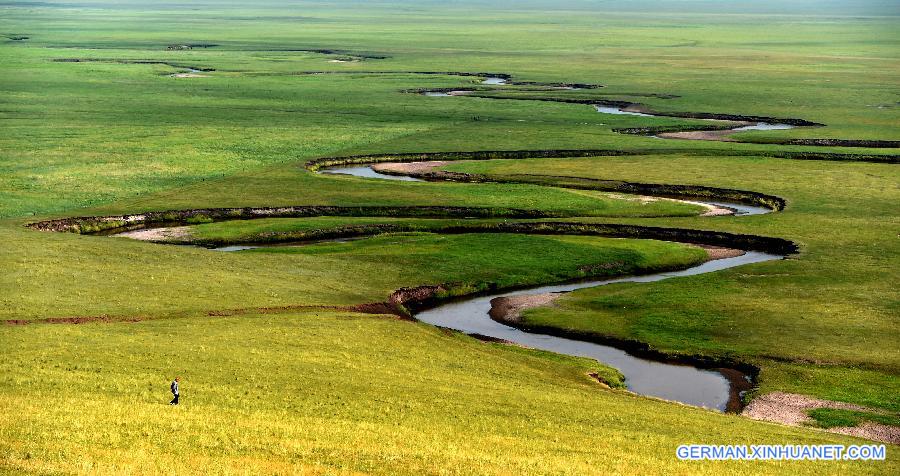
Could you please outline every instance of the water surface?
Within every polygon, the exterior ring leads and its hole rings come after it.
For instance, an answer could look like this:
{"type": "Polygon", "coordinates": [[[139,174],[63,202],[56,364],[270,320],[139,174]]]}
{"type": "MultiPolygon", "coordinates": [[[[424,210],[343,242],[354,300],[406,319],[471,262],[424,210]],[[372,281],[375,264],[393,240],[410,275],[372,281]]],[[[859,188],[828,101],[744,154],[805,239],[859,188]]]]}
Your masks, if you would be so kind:
{"type": "Polygon", "coordinates": [[[704,203],[734,210],[734,216],[743,216],[767,214],[772,212],[772,209],[759,206],[748,205],[732,202],[710,201],[698,201],[698,203],[704,203]]]}
{"type": "Polygon", "coordinates": [[[759,122],[754,124],[743,126],[732,129],[734,131],[761,130],[785,130],[794,128],[795,126],[789,124],[777,123],[771,123],[759,122]]]}
{"type": "Polygon", "coordinates": [[[324,168],[320,169],[321,174],[347,175],[366,178],[370,178],[403,181],[416,181],[420,182],[425,180],[413,177],[402,175],[392,175],[379,173],[373,169],[368,165],[360,165],[356,166],[344,166],[324,168]]]}
{"type": "MultiPolygon", "coordinates": [[[[366,178],[371,178],[388,180],[411,181],[425,181],[418,178],[408,176],[383,174],[375,171],[369,165],[325,168],[319,170],[323,173],[349,175],[366,178]]],[[[734,210],[736,215],[756,215],[770,213],[772,210],[768,208],[732,202],[697,200],[691,199],[690,202],[700,203],[713,205],[734,210]]]]}
{"type": "Polygon", "coordinates": [[[717,271],[747,264],[782,259],[782,256],[758,252],[748,252],[743,256],[712,261],[680,271],[558,285],[542,286],[511,292],[476,297],[448,303],[414,315],[419,320],[434,325],[457,330],[469,334],[476,334],[510,341],[524,346],[568,355],[591,358],[619,369],[625,377],[629,390],[642,394],[702,407],[724,411],[731,396],[731,384],[725,376],[717,371],[701,369],[692,366],[660,362],[637,357],[615,347],[553,336],[527,332],[496,322],[489,317],[490,301],[497,297],[562,292],[617,283],[644,283],[717,271]]]}
{"type": "Polygon", "coordinates": [[[627,111],[620,107],[603,106],[599,105],[593,105],[598,112],[606,114],[624,115],[628,115],[646,117],[656,117],[656,115],[637,112],[627,111]]]}

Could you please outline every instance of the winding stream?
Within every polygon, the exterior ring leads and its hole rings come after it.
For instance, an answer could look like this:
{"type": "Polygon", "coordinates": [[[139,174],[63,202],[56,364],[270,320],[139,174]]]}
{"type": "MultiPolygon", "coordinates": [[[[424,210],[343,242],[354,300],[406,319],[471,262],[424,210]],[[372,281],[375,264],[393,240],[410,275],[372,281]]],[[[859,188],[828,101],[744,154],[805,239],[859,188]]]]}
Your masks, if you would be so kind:
{"type": "MultiPolygon", "coordinates": [[[[741,391],[750,387],[749,377],[733,369],[705,369],[689,365],[662,361],[639,357],[617,347],[533,332],[527,332],[493,320],[489,314],[494,298],[568,292],[582,289],[620,283],[645,283],[724,270],[744,265],[782,259],[784,256],[754,251],[749,251],[740,256],[709,261],[683,270],[617,278],[538,286],[507,292],[461,298],[415,314],[416,319],[429,324],[470,334],[503,340],[523,346],[567,355],[594,359],[617,369],[624,375],[627,388],[635,393],[721,411],[739,411],[741,407],[741,391]]],[[[214,248],[215,251],[229,252],[294,245],[284,244],[237,245],[214,248]]],[[[362,238],[325,240],[343,242],[362,238]]]]}
{"type": "Polygon", "coordinates": [[[640,112],[630,111],[620,107],[605,106],[599,105],[594,105],[597,112],[606,114],[623,115],[628,115],[646,117],[655,117],[654,115],[640,112]]]}
{"type": "MultiPolygon", "coordinates": [[[[721,411],[741,409],[740,391],[749,387],[749,377],[733,369],[712,369],[639,357],[614,346],[525,331],[494,321],[490,316],[491,302],[494,298],[566,292],[618,283],[643,283],[713,272],[749,264],[782,259],[781,255],[752,251],[748,251],[739,256],[708,261],[684,270],[563,284],[539,286],[508,292],[464,298],[443,304],[414,315],[418,320],[434,325],[467,333],[499,339],[528,347],[574,356],[592,358],[616,368],[624,375],[627,388],[636,393],[721,411]]],[[[419,178],[403,175],[391,175],[378,172],[368,164],[356,164],[351,166],[339,166],[320,169],[319,173],[398,181],[425,181],[419,178]]],[[[735,215],[755,215],[772,212],[769,208],[717,201],[683,200],[689,203],[696,203],[731,209],[735,215]]],[[[291,244],[247,244],[213,248],[217,251],[234,252],[274,246],[291,246],[291,244]]],[[[329,241],[348,241],[344,238],[329,241]]],[[[128,232],[117,235],[129,236],[128,232]]]]}
{"type": "MultiPolygon", "coordinates": [[[[737,132],[755,130],[785,130],[794,128],[795,126],[789,124],[779,123],[753,122],[755,123],[749,123],[729,129],[725,129],[724,132],[737,132]]],[[[669,117],[662,114],[657,114],[645,113],[634,111],[630,111],[626,108],[620,107],[610,106],[594,105],[596,111],[603,114],[626,115],[645,117],[669,117]]],[[[676,138],[672,136],[665,136],[655,135],[652,137],[664,139],[676,138]]]]}
{"type": "MultiPolygon", "coordinates": [[[[625,384],[632,392],[717,410],[740,410],[740,391],[750,387],[750,378],[733,368],[709,369],[707,364],[698,366],[675,363],[650,353],[650,358],[639,357],[619,348],[628,344],[603,345],[585,341],[525,331],[492,320],[490,314],[492,299],[499,297],[568,292],[575,290],[617,283],[642,283],[712,272],[753,263],[782,259],[782,255],[748,250],[739,256],[708,261],[684,270],[644,275],[543,286],[485,296],[472,296],[443,304],[415,315],[417,319],[430,324],[468,333],[507,341],[529,347],[569,355],[596,359],[619,369],[625,377],[625,384]]],[[[154,215],[163,212],[146,212],[145,214],[104,217],[96,217],[99,222],[130,223],[131,231],[117,232],[112,228],[96,234],[130,237],[136,233],[144,233],[171,228],[173,224],[156,228],[140,227],[141,222],[160,219],[154,215]]],[[[383,174],[372,169],[368,163],[320,169],[321,173],[400,181],[423,181],[415,177],[383,174]]],[[[770,209],[731,203],[694,201],[700,203],[730,208],[738,215],[769,213],[770,209]]],[[[291,246],[297,243],[259,244],[247,243],[214,249],[223,252],[236,252],[273,246],[291,246]]],[[[65,220],[42,222],[40,229],[52,231],[66,231],[81,225],[65,220]]],[[[259,217],[260,213],[273,211],[266,208],[250,213],[246,210],[229,210],[228,217],[246,216],[235,211],[247,212],[246,217],[259,217]]],[[[347,241],[355,238],[340,238],[326,241],[347,241]]],[[[191,219],[191,214],[184,214],[184,220],[191,219]]]]}
{"type": "MultiPolygon", "coordinates": [[[[721,371],[702,369],[689,365],[656,361],[638,357],[616,347],[543,334],[526,332],[490,319],[491,300],[500,297],[566,292],[617,283],[644,283],[717,271],[747,264],[782,259],[779,255],[750,251],[741,256],[710,261],[684,270],[603,280],[587,281],[568,284],[541,286],[510,292],[461,299],[415,314],[416,319],[430,324],[463,332],[501,339],[528,347],[575,356],[592,358],[616,368],[625,376],[628,389],[636,393],[722,411],[740,409],[740,397],[738,385],[721,371]]],[[[379,173],[366,165],[321,169],[324,173],[390,180],[422,180],[412,177],[379,173]]],[[[735,203],[703,201],[690,201],[732,209],[735,215],[757,215],[772,212],[767,208],[735,203]]],[[[743,375],[735,377],[735,371],[730,371],[731,378],[747,378],[743,375]]],[[[220,249],[225,252],[237,249],[220,249]]]]}
{"type": "Polygon", "coordinates": [[[730,130],[735,131],[758,130],[785,130],[794,128],[795,126],[789,124],[757,122],[757,123],[749,125],[738,127],[730,130]]]}
{"type": "MultiPolygon", "coordinates": [[[[778,123],[739,121],[734,121],[742,124],[729,129],[714,130],[712,136],[699,138],[703,140],[721,140],[716,135],[755,130],[783,130],[792,129],[796,126],[790,124],[778,123]]],[[[627,107],[598,104],[591,104],[599,114],[626,115],[645,117],[673,117],[658,113],[653,113],[631,110],[627,107]]],[[[424,91],[422,95],[434,97],[451,97],[468,95],[472,91],[424,91]]],[[[487,85],[506,85],[510,83],[505,79],[497,77],[487,77],[481,83],[487,85]]],[[[682,132],[672,132],[662,135],[650,135],[650,137],[661,139],[680,139],[685,138],[677,136],[682,132]]],[[[580,89],[573,87],[559,87],[555,89],[580,89]]],[[[716,119],[706,119],[712,121],[720,121],[716,119]]]]}
{"type": "MultiPolygon", "coordinates": [[[[323,168],[318,171],[323,174],[340,175],[346,175],[364,178],[404,181],[413,181],[422,182],[426,180],[415,177],[404,175],[398,175],[386,174],[375,171],[370,165],[355,165],[351,166],[340,166],[323,168]]],[[[681,200],[687,203],[710,205],[733,210],[735,216],[740,216],[759,215],[769,213],[773,211],[768,208],[732,202],[697,200],[681,200]]]]}
{"type": "Polygon", "coordinates": [[[758,252],[748,252],[741,256],[710,261],[694,267],[678,271],[569,284],[542,286],[512,292],[476,297],[448,303],[416,314],[418,320],[434,325],[457,330],[469,334],[476,334],[505,340],[528,347],[574,356],[592,358],[616,368],[625,376],[628,389],[636,393],[722,411],[739,406],[737,391],[727,377],[721,372],[684,365],[655,361],[637,357],[611,346],[523,331],[492,320],[488,314],[491,308],[491,300],[498,297],[563,292],[618,283],[644,283],[717,271],[747,264],[782,259],[782,256],[758,252]]]}

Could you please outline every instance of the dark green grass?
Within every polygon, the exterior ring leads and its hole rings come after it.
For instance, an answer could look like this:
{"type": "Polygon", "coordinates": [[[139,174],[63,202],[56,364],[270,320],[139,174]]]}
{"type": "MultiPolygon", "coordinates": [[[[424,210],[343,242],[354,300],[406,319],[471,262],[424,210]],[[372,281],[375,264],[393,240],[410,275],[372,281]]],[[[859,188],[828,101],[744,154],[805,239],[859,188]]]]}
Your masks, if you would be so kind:
{"type": "Polygon", "coordinates": [[[847,427],[853,427],[858,426],[864,422],[872,422],[887,425],[900,426],[900,417],[893,415],[885,415],[866,412],[825,408],[820,408],[809,411],[809,416],[814,419],[814,425],[822,428],[847,427]]]}
{"type": "MultiPolygon", "coordinates": [[[[420,282],[429,283],[465,281],[456,285],[451,294],[469,294],[486,290],[488,284],[501,288],[562,281],[590,276],[609,276],[644,273],[658,270],[683,268],[704,261],[706,252],[698,248],[646,240],[624,240],[608,239],[596,241],[586,237],[542,237],[505,234],[485,234],[439,235],[427,233],[401,233],[382,235],[354,242],[338,243],[323,243],[306,246],[261,248],[247,252],[314,256],[323,255],[342,262],[359,262],[361,266],[375,268],[384,263],[391,263],[391,268],[408,277],[411,270],[417,270],[420,282]],[[588,261],[610,265],[597,271],[582,263],[588,261]],[[479,270],[477,281],[471,278],[474,270],[479,270]],[[496,265],[502,261],[502,270],[496,265]]],[[[391,275],[381,271],[381,280],[391,275]]]]}
{"type": "Polygon", "coordinates": [[[502,286],[552,282],[586,276],[585,267],[613,260],[621,264],[609,272],[636,272],[661,268],[684,267],[703,259],[703,251],[683,245],[655,241],[492,234],[399,236],[296,248],[277,248],[267,252],[217,252],[194,247],[150,244],[121,238],[15,231],[3,232],[12,243],[29,234],[43,237],[42,246],[18,250],[3,255],[8,271],[0,277],[0,285],[9,291],[0,296],[2,319],[37,319],[54,317],[110,315],[116,317],[180,316],[187,312],[263,306],[308,305],[346,305],[385,301],[391,292],[399,287],[451,283],[461,292],[467,289],[482,289],[492,284],[502,286]]]}
{"type": "Polygon", "coordinates": [[[773,262],[646,286],[625,284],[575,292],[559,302],[559,306],[526,312],[525,321],[640,340],[666,351],[728,355],[757,362],[764,368],[760,376],[763,390],[779,389],[897,409],[899,355],[894,344],[899,338],[894,317],[900,297],[895,289],[896,273],[892,264],[900,250],[894,232],[898,219],[894,203],[900,199],[894,186],[900,179],[900,173],[893,165],[820,163],[758,158],[645,157],[471,162],[453,164],[446,169],[479,173],[509,174],[541,170],[554,174],[625,180],[666,181],[754,190],[787,198],[788,206],[783,212],[753,217],[705,219],[701,218],[641,220],[641,224],[672,225],[752,233],[787,238],[801,244],[801,253],[787,261],[773,262]]]}
{"type": "MultiPolygon", "coordinates": [[[[278,218],[220,222],[198,225],[186,229],[184,235],[170,241],[177,243],[192,243],[207,246],[254,243],[278,243],[312,241],[323,237],[322,233],[326,234],[323,238],[348,236],[348,233],[340,233],[345,230],[358,231],[365,235],[372,235],[378,225],[393,226],[403,231],[416,232],[441,232],[441,229],[486,226],[509,222],[503,219],[413,219],[372,217],[318,217],[300,219],[278,218]]],[[[536,223],[544,220],[515,220],[516,223],[536,223]]]]}

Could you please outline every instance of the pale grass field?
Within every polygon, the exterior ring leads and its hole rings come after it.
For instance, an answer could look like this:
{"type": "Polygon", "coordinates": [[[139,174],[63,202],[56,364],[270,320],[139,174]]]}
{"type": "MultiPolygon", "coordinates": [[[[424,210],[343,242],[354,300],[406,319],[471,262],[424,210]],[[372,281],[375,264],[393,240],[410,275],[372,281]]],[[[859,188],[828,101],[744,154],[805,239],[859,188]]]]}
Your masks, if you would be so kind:
{"type": "Polygon", "coordinates": [[[312,474],[581,474],[603,472],[630,474],[761,474],[779,471],[794,474],[894,473],[897,469],[892,446],[886,463],[697,463],[676,461],[674,450],[681,443],[850,443],[858,440],[814,431],[779,426],[643,398],[604,388],[586,375],[598,363],[481,342],[427,326],[384,317],[322,312],[211,318],[205,317],[111,324],[5,326],[0,331],[0,341],[11,357],[3,360],[0,399],[0,464],[11,472],[45,473],[312,474]],[[182,406],[169,407],[168,382],[176,373],[182,377],[182,406]]]}

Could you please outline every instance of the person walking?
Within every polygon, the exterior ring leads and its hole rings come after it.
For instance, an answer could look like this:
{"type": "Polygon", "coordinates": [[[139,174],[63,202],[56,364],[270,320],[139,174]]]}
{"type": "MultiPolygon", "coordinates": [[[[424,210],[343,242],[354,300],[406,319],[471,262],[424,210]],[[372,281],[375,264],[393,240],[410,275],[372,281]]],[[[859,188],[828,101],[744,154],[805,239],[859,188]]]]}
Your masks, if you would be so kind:
{"type": "Polygon", "coordinates": [[[176,377],[172,382],[170,386],[170,389],[174,397],[170,404],[171,405],[179,405],[179,395],[180,397],[179,387],[180,377],[176,377]]]}

